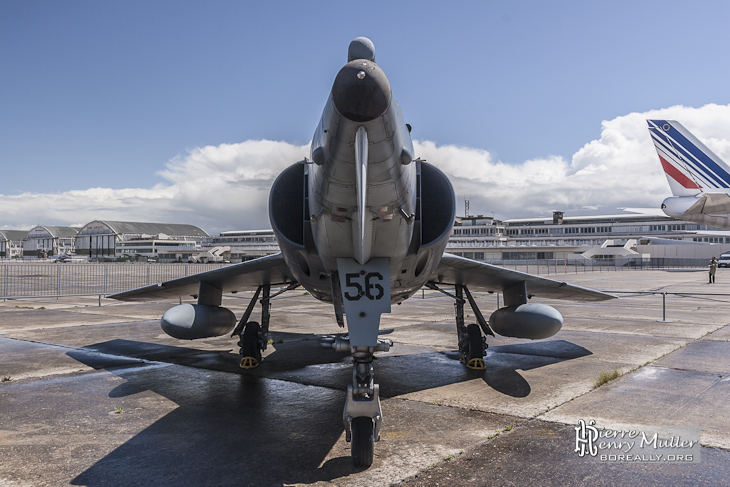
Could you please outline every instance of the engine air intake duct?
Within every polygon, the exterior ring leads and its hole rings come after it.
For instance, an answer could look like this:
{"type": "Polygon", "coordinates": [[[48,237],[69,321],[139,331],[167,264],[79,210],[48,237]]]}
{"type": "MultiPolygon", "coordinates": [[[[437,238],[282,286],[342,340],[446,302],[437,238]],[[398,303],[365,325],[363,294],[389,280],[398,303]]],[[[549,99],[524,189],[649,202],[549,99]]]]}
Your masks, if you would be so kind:
{"type": "Polygon", "coordinates": [[[283,171],[274,182],[269,196],[270,220],[272,228],[278,237],[282,236],[299,246],[304,246],[304,165],[294,164],[283,171]]]}
{"type": "Polygon", "coordinates": [[[547,338],[554,335],[561,329],[563,322],[563,317],[556,309],[544,304],[531,303],[504,307],[493,312],[489,320],[489,324],[493,331],[503,336],[516,338],[539,339],[547,338]]]}
{"type": "Polygon", "coordinates": [[[236,319],[234,313],[227,308],[216,306],[193,304],[183,304],[174,307],[165,312],[161,320],[161,327],[165,333],[175,338],[190,340],[220,336],[230,333],[236,325],[236,319]]]}

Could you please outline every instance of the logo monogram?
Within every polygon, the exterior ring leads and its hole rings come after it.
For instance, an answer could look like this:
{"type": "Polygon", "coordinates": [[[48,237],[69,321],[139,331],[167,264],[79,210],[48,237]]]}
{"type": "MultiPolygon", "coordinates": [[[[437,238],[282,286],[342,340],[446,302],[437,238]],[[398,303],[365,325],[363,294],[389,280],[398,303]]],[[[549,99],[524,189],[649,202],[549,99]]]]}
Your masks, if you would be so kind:
{"type": "Polygon", "coordinates": [[[576,432],[576,441],[575,452],[579,454],[580,457],[584,457],[587,453],[592,456],[596,456],[598,452],[598,449],[595,443],[599,435],[598,429],[593,426],[597,423],[593,420],[589,421],[588,425],[581,419],[578,426],[574,428],[576,432]]]}

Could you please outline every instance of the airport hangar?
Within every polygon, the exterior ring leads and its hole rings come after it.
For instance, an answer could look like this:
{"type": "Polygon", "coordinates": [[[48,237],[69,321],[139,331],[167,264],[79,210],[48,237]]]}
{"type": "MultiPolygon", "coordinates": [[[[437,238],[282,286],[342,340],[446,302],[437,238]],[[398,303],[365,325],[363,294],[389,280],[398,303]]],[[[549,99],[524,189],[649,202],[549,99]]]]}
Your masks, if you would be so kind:
{"type": "Polygon", "coordinates": [[[144,257],[151,258],[170,251],[174,253],[172,260],[186,259],[200,250],[202,243],[210,237],[207,233],[195,225],[156,223],[105,221],[95,220],[81,227],[67,227],[40,225],[33,228],[29,231],[17,230],[0,230],[0,258],[9,259],[41,259],[64,255],[84,256],[89,259],[110,260],[127,257],[144,257]]]}
{"type": "Polygon", "coordinates": [[[23,230],[0,230],[0,259],[12,259],[19,258],[22,254],[22,245],[23,239],[27,236],[28,232],[23,230]]]}
{"type": "Polygon", "coordinates": [[[74,249],[74,241],[79,229],[78,227],[65,227],[57,226],[39,225],[28,231],[22,241],[21,245],[23,258],[33,258],[42,259],[59,255],[72,253],[74,249]]]}
{"type": "Polygon", "coordinates": [[[199,250],[202,243],[210,237],[205,231],[194,225],[182,224],[106,221],[95,220],[83,226],[75,237],[75,254],[81,255],[100,260],[137,257],[156,258],[161,254],[167,255],[174,254],[169,260],[185,261],[199,250]]]}

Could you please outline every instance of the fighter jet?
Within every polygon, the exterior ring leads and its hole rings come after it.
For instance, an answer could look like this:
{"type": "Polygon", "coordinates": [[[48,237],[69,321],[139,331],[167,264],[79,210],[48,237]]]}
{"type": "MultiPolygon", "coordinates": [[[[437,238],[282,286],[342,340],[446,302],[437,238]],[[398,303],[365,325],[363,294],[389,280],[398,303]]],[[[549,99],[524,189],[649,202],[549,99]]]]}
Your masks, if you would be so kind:
{"type": "Polygon", "coordinates": [[[647,120],[650,134],[671,189],[673,196],[665,199],[660,208],[671,217],[730,230],[730,167],[678,122],[670,120],[647,120]]]}
{"type": "Polygon", "coordinates": [[[169,309],[160,320],[164,332],[176,338],[190,340],[228,334],[239,337],[242,368],[258,367],[268,343],[271,297],[302,286],[317,300],[332,304],[335,323],[348,328],[346,337],[330,338],[326,345],[352,354],[353,368],[343,414],[343,424],[355,466],[371,466],[383,419],[378,386],[374,381],[373,354],[388,350],[393,342],[379,338],[380,314],[391,312],[391,306],[407,299],[425,286],[454,298],[457,344],[466,368],[485,369],[486,334],[535,339],[551,337],[562,327],[563,317],[549,305],[527,302],[532,296],[589,301],[612,299],[612,295],[444,253],[455,219],[455,193],[447,176],[434,165],[415,157],[410,131],[384,72],[376,62],[373,42],[361,36],[349,44],[348,61],[337,74],[312,140],[310,156],[282,171],[270,190],[269,218],[282,253],[113,295],[118,300],[147,300],[192,295],[198,304],[182,304],[169,309]],[[244,290],[256,291],[238,324],[233,312],[221,306],[223,293],[233,293],[244,290]],[[504,305],[485,319],[473,296],[473,291],[502,293],[504,305]],[[468,302],[477,323],[465,324],[464,307],[468,302]],[[249,321],[258,302],[261,306],[261,322],[249,321]]]}

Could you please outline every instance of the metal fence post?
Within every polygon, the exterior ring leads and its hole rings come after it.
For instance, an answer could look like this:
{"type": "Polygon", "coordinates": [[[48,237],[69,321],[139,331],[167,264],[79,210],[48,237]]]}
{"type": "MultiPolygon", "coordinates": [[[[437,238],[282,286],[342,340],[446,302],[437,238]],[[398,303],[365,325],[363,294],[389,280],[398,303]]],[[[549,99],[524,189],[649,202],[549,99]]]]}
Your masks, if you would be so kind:
{"type": "Polygon", "coordinates": [[[662,306],[663,312],[663,316],[662,320],[657,320],[657,322],[666,323],[670,323],[673,321],[671,320],[667,320],[666,317],[666,298],[667,292],[662,292],[662,299],[663,303],[662,306]]]}

